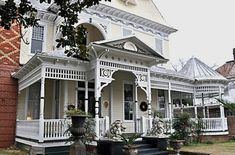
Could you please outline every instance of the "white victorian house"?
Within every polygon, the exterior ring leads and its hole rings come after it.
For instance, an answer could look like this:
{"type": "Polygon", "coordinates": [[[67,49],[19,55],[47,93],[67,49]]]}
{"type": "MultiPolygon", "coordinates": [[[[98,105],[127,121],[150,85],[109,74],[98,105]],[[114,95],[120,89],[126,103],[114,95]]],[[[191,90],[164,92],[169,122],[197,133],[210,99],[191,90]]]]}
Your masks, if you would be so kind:
{"type": "Polygon", "coordinates": [[[65,145],[63,141],[69,136],[63,134],[66,129],[65,112],[71,104],[92,114],[96,121],[96,132],[99,138],[103,136],[110,124],[116,120],[121,120],[126,127],[128,132],[146,132],[151,126],[152,113],[157,110],[164,118],[172,120],[179,113],[186,111],[196,118],[201,116],[206,124],[204,131],[212,133],[218,132],[226,134],[227,126],[223,108],[214,98],[222,96],[227,80],[196,58],[191,58],[179,73],[166,69],[169,56],[169,35],[177,30],[166,24],[162,16],[152,0],[133,0],[129,3],[119,0],[112,0],[111,3],[103,2],[99,5],[88,8],[81,13],[78,25],[82,24],[88,31],[87,40],[90,57],[90,61],[84,61],[67,56],[63,53],[63,49],[56,49],[55,39],[61,37],[58,28],[62,21],[56,14],[57,6],[53,5],[43,5],[35,3],[40,8],[37,16],[41,19],[40,26],[25,30],[27,39],[31,41],[29,45],[21,44],[20,62],[23,66],[12,76],[18,79],[19,87],[17,117],[16,142],[32,146],[43,147],[65,145]]]}

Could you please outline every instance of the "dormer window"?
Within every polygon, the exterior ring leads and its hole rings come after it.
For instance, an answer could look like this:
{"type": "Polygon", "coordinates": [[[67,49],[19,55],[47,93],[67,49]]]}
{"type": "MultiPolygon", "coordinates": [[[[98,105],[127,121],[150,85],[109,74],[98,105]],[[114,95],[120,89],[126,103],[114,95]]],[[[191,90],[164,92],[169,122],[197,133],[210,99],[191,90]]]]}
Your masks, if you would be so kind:
{"type": "Polygon", "coordinates": [[[156,38],[155,39],[155,48],[158,53],[163,54],[163,43],[162,39],[156,38]]]}
{"type": "Polygon", "coordinates": [[[37,53],[41,53],[43,49],[44,35],[44,26],[34,26],[32,32],[31,48],[31,53],[33,54],[37,53]]]}
{"type": "Polygon", "coordinates": [[[123,28],[123,36],[127,36],[132,35],[132,30],[131,29],[123,28]]]}

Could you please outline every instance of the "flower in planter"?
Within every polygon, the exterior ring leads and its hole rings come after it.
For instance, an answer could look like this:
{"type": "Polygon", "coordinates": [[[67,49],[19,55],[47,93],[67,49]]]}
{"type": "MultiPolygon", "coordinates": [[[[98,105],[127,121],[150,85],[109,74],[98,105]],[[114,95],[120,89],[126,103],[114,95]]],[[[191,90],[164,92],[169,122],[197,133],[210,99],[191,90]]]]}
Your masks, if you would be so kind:
{"type": "Polygon", "coordinates": [[[68,117],[75,116],[89,116],[86,112],[80,109],[72,108],[74,109],[71,109],[67,111],[66,110],[66,114],[68,117]]]}

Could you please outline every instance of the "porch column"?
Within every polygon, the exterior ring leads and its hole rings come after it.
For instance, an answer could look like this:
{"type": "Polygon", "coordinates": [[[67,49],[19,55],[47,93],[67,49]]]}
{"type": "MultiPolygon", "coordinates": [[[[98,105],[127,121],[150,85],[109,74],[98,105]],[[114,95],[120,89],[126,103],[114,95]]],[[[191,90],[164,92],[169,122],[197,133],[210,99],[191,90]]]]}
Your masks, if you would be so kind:
{"type": "Polygon", "coordinates": [[[42,72],[41,83],[40,98],[40,108],[39,123],[39,142],[43,142],[43,138],[44,126],[44,108],[45,92],[45,79],[44,75],[45,71],[44,73],[45,68],[43,66],[42,68],[42,72]]]}
{"type": "Polygon", "coordinates": [[[135,108],[135,131],[137,132],[138,129],[136,128],[138,127],[137,124],[137,120],[139,116],[138,115],[138,79],[136,79],[135,84],[135,106],[134,104],[135,108]]]}
{"type": "Polygon", "coordinates": [[[67,110],[68,106],[68,81],[66,80],[64,80],[64,113],[63,117],[66,118],[67,114],[66,116],[66,112],[68,109],[67,110]]]}
{"type": "Polygon", "coordinates": [[[170,133],[172,133],[172,116],[173,112],[172,103],[171,99],[172,101],[171,96],[171,82],[169,82],[168,85],[168,95],[169,109],[169,114],[168,114],[170,121],[170,133]]]}
{"type": "Polygon", "coordinates": [[[197,109],[196,100],[196,88],[194,87],[193,100],[194,109],[195,115],[196,120],[198,117],[197,109]]]}
{"type": "Polygon", "coordinates": [[[169,111],[168,116],[170,119],[171,121],[172,117],[172,112],[173,114],[172,109],[173,111],[172,107],[171,94],[171,82],[169,82],[168,85],[168,99],[169,105],[169,109],[168,113],[169,111]]]}
{"type": "MultiPolygon", "coordinates": [[[[224,111],[224,107],[220,102],[220,116],[222,120],[222,129],[224,132],[225,128],[225,123],[224,125],[225,118],[224,111]]],[[[219,98],[222,99],[222,89],[220,85],[219,88],[219,98]]]]}
{"type": "Polygon", "coordinates": [[[169,103],[168,98],[165,97],[168,96],[168,92],[164,90],[165,106],[165,118],[169,118],[169,109],[168,105],[169,103]]]}
{"type": "Polygon", "coordinates": [[[88,113],[88,82],[86,79],[85,84],[85,112],[88,113]]]}
{"type": "Polygon", "coordinates": [[[204,94],[202,92],[202,101],[203,113],[203,118],[205,118],[206,117],[205,110],[204,98],[204,94]]]}
{"type": "Polygon", "coordinates": [[[148,106],[148,110],[149,124],[150,130],[152,127],[152,120],[151,113],[152,115],[151,104],[151,85],[150,74],[150,70],[148,70],[148,76],[147,91],[147,96],[148,106]]]}
{"type": "Polygon", "coordinates": [[[180,111],[181,115],[183,112],[184,106],[182,102],[182,93],[180,91],[180,111]]]}
{"type": "Polygon", "coordinates": [[[99,89],[100,89],[100,64],[99,65],[100,61],[98,60],[96,60],[95,76],[95,121],[96,123],[95,130],[97,138],[98,140],[99,138],[99,100],[101,96],[101,93],[99,89]]]}

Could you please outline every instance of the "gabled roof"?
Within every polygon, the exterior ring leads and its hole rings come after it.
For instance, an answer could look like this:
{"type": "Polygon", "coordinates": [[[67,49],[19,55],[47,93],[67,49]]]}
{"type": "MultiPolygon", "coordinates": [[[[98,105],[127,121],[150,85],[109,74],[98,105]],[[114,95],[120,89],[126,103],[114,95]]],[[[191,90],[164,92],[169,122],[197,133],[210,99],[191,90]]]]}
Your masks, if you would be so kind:
{"type": "Polygon", "coordinates": [[[225,78],[217,72],[204,63],[198,59],[194,57],[191,57],[179,72],[180,73],[185,75],[186,76],[194,78],[194,79],[199,81],[208,80],[221,80],[226,81],[226,78],[225,78]]]}
{"type": "Polygon", "coordinates": [[[139,39],[135,36],[131,35],[132,36],[127,36],[110,40],[97,41],[92,43],[92,45],[101,45],[105,47],[110,48],[119,49],[125,52],[127,52],[133,54],[141,55],[143,56],[161,59],[163,62],[169,61],[166,59],[159,53],[155,50],[139,39]]]}
{"type": "Polygon", "coordinates": [[[229,79],[231,78],[235,78],[235,61],[233,60],[231,61],[229,61],[225,63],[225,64],[221,66],[217,69],[216,70],[216,71],[225,77],[229,79]]]}

